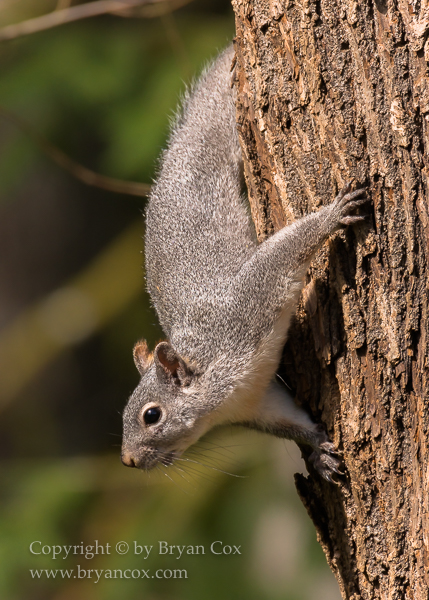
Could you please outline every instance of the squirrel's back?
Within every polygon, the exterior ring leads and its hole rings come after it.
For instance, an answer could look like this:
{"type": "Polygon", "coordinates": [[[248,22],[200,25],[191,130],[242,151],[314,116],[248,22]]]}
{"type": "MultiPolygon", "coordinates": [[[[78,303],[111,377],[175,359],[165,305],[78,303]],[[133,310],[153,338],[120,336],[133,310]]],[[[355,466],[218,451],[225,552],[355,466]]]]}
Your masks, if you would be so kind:
{"type": "Polygon", "coordinates": [[[145,248],[148,289],[165,333],[169,335],[172,327],[183,319],[191,301],[211,302],[221,295],[224,301],[228,294],[228,283],[256,248],[255,236],[242,197],[242,161],[236,126],[231,67],[234,53],[231,45],[218,58],[213,66],[205,72],[184,102],[183,110],[172,130],[168,146],[162,157],[158,178],[151,193],[147,210],[145,248]]]}

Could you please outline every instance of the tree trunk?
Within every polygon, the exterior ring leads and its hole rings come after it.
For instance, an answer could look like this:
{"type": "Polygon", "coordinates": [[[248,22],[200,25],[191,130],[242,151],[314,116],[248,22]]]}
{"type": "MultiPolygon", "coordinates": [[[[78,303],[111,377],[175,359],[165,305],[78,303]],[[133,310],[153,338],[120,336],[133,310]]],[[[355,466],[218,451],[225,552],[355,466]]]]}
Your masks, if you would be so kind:
{"type": "Polygon", "coordinates": [[[429,331],[428,308],[429,274],[428,134],[429,122],[429,0],[232,0],[236,16],[237,92],[238,125],[245,157],[245,171],[253,217],[260,240],[291,221],[331,201],[339,188],[352,178],[369,188],[368,222],[335,234],[323,247],[311,267],[285,352],[285,370],[299,401],[311,410],[315,419],[323,423],[343,457],[345,474],[335,487],[311,472],[311,477],[296,476],[297,489],[317,529],[319,539],[345,599],[428,599],[429,579],[429,331]]]}

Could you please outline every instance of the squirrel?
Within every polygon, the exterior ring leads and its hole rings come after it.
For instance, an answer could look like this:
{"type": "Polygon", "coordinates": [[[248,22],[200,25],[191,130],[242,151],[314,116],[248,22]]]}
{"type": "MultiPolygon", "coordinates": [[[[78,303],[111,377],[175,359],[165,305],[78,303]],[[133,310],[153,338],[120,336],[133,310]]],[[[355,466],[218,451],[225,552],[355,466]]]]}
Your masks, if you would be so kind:
{"type": "Polygon", "coordinates": [[[309,264],[320,246],[338,227],[363,220],[365,216],[349,214],[366,201],[365,189],[352,190],[349,182],[332,203],[299,219],[258,244],[243,196],[243,164],[236,123],[234,88],[231,82],[234,50],[232,45],[223,51],[186,95],[160,162],[157,180],[151,190],[146,215],[145,250],[147,287],[167,340],[157,344],[152,354],[144,340],[137,342],[132,353],[141,379],[123,411],[122,462],[127,466],[149,470],[159,464],[168,466],[207,431],[220,424],[237,424],[309,445],[313,450],[309,459],[318,473],[330,482],[340,470],[340,459],[322,426],[315,423],[305,411],[297,406],[285,387],[276,383],[275,376],[291,319],[294,314],[309,264]]]}

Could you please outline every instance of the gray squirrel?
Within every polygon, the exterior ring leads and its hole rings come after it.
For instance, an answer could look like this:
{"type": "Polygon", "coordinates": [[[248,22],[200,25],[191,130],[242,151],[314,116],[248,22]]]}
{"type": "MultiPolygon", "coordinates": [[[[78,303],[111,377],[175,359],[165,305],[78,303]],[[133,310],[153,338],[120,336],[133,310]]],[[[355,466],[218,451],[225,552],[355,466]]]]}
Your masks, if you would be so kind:
{"type": "Polygon", "coordinates": [[[296,405],[285,387],[278,384],[275,377],[291,318],[295,311],[307,269],[318,248],[342,224],[347,225],[366,218],[349,213],[366,201],[363,188],[353,192],[349,183],[330,205],[299,219],[258,245],[242,195],[243,168],[235,115],[234,90],[231,84],[234,51],[231,45],[216,60],[187,95],[161,159],[158,177],[151,191],[146,216],[145,257],[148,289],[167,340],[160,342],[152,354],[143,340],[135,345],[133,355],[141,380],[124,409],[122,459],[125,465],[148,470],[159,464],[168,466],[207,431],[220,424],[238,424],[312,446],[310,460],[317,471],[330,482],[339,471],[340,460],[323,428],[313,422],[307,413],[296,405]]]}

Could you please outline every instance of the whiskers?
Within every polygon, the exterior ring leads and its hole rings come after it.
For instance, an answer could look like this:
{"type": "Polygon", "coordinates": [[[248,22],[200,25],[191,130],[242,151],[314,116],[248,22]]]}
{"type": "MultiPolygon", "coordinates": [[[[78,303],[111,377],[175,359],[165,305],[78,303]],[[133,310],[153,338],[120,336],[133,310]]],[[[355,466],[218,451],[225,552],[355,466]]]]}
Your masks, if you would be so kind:
{"type": "Polygon", "coordinates": [[[276,372],[276,377],[281,381],[288,390],[292,393],[293,390],[292,389],[288,383],[277,373],[276,372]]]}
{"type": "Polygon", "coordinates": [[[246,476],[230,472],[222,467],[225,462],[231,463],[234,452],[230,449],[235,446],[223,446],[206,441],[196,444],[187,450],[182,457],[173,452],[159,452],[160,458],[156,469],[184,492],[187,493],[177,481],[177,477],[195,490],[197,490],[196,484],[202,479],[206,480],[212,483],[216,480],[215,474],[219,473],[238,478],[246,478],[246,476]]]}

